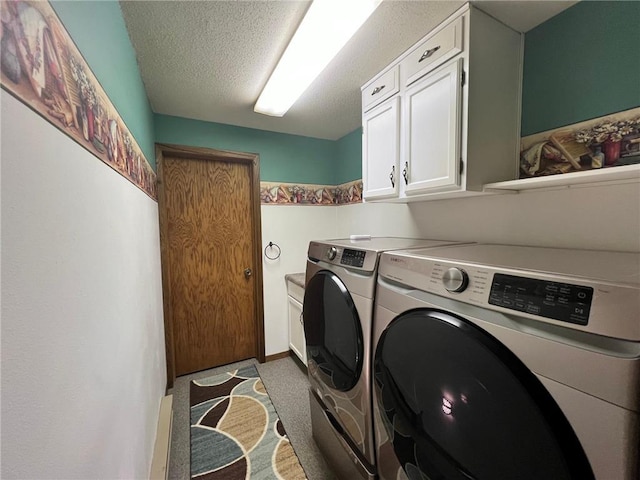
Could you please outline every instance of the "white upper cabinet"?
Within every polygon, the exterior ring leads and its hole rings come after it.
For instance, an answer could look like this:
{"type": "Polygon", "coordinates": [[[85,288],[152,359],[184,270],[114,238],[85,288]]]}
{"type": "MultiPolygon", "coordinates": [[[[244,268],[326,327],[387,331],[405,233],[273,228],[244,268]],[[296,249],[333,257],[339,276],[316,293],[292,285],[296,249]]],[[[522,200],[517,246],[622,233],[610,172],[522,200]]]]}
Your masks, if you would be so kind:
{"type": "Polygon", "coordinates": [[[473,7],[465,5],[396,60],[362,88],[363,100],[363,195],[365,200],[402,201],[428,200],[482,194],[483,184],[516,179],[518,163],[522,59],[522,35],[473,7]],[[371,100],[372,92],[383,85],[391,87],[385,98],[371,100]],[[398,78],[398,89],[390,79],[398,78]]]}
{"type": "Polygon", "coordinates": [[[362,89],[362,108],[363,112],[367,111],[398,92],[399,90],[399,69],[397,66],[376,78],[376,81],[367,87],[362,89]]]}
{"type": "Polygon", "coordinates": [[[458,54],[463,50],[463,17],[459,16],[449,23],[443,28],[439,29],[415,46],[402,62],[402,66],[405,71],[406,84],[410,84],[428,72],[432,70],[458,54]]]}
{"type": "Polygon", "coordinates": [[[402,169],[404,192],[408,195],[433,192],[458,187],[460,183],[460,103],[462,60],[457,60],[426,76],[409,87],[406,91],[403,99],[404,151],[404,163],[402,169]]]}
{"type": "Polygon", "coordinates": [[[363,115],[363,153],[370,161],[363,164],[363,183],[367,185],[366,195],[367,199],[397,197],[398,193],[400,147],[399,143],[400,121],[399,98],[395,96],[363,115]]]}

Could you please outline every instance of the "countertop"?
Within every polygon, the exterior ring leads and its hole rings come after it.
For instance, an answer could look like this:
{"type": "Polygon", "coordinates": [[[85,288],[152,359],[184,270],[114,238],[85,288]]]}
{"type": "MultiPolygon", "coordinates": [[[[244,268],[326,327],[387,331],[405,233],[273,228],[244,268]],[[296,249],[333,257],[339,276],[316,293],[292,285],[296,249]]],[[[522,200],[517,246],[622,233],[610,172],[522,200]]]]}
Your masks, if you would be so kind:
{"type": "Polygon", "coordinates": [[[305,285],[305,273],[303,272],[301,273],[294,273],[286,274],[285,276],[285,280],[286,282],[290,282],[294,284],[299,286],[304,289],[305,285]]]}

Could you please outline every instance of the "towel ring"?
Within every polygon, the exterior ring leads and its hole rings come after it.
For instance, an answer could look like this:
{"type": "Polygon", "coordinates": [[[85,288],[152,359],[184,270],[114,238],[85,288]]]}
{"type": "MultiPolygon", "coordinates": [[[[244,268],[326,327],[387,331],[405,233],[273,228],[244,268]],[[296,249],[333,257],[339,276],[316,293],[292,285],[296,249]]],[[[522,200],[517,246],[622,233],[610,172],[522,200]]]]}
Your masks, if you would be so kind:
{"type": "Polygon", "coordinates": [[[281,251],[280,247],[276,244],[272,242],[268,242],[270,243],[266,246],[264,251],[265,257],[271,260],[275,260],[279,258],[281,253],[281,251]],[[268,254],[268,249],[270,252],[275,249],[278,250],[274,253],[268,254]]]}

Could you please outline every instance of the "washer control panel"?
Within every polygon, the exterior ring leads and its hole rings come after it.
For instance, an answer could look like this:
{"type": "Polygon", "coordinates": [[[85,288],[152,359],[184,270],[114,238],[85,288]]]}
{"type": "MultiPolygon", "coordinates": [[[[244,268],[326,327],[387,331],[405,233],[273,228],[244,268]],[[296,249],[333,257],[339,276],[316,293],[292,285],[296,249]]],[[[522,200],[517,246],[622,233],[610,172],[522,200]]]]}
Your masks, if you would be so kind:
{"type": "Polygon", "coordinates": [[[468,276],[466,272],[460,268],[452,267],[444,272],[442,279],[443,284],[446,290],[450,292],[461,292],[465,290],[468,284],[468,276]]]}
{"type": "Polygon", "coordinates": [[[593,297],[593,288],[589,287],[496,273],[492,281],[489,299],[490,304],[513,310],[562,321],[583,325],[587,325],[593,297]]]}
{"type": "Polygon", "coordinates": [[[489,265],[429,256],[429,252],[414,253],[409,252],[388,252],[381,254],[378,275],[378,285],[403,288],[403,295],[420,297],[420,291],[504,314],[510,314],[513,319],[523,318],[562,326],[604,336],[640,342],[640,323],[638,319],[638,306],[640,298],[640,284],[586,278],[576,276],[512,268],[500,265],[489,265]]]}
{"type": "Polygon", "coordinates": [[[351,249],[344,249],[341,257],[340,264],[348,266],[363,267],[366,255],[366,251],[351,249]]]}

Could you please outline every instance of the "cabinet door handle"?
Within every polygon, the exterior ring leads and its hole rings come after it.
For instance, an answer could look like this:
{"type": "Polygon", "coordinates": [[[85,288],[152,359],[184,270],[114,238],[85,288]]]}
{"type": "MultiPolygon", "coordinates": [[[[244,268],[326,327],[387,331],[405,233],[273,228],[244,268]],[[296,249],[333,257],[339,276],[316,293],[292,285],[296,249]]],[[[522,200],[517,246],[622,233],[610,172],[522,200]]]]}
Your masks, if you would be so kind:
{"type": "Polygon", "coordinates": [[[378,93],[384,89],[386,85],[382,85],[382,86],[375,87],[371,94],[372,96],[378,93]]]}
{"type": "Polygon", "coordinates": [[[405,162],[405,167],[402,172],[403,177],[405,182],[405,185],[408,185],[408,162],[405,162]]]}
{"type": "Polygon", "coordinates": [[[418,63],[419,63],[428,58],[432,55],[438,50],[440,49],[440,45],[437,46],[432,48],[425,51],[418,61],[418,63]]]}
{"type": "Polygon", "coordinates": [[[389,176],[389,178],[391,182],[392,187],[395,187],[395,166],[392,166],[392,168],[391,172],[389,176]]]}
{"type": "Polygon", "coordinates": [[[303,312],[301,312],[299,318],[300,323],[302,324],[304,323],[303,318],[303,312]]]}

